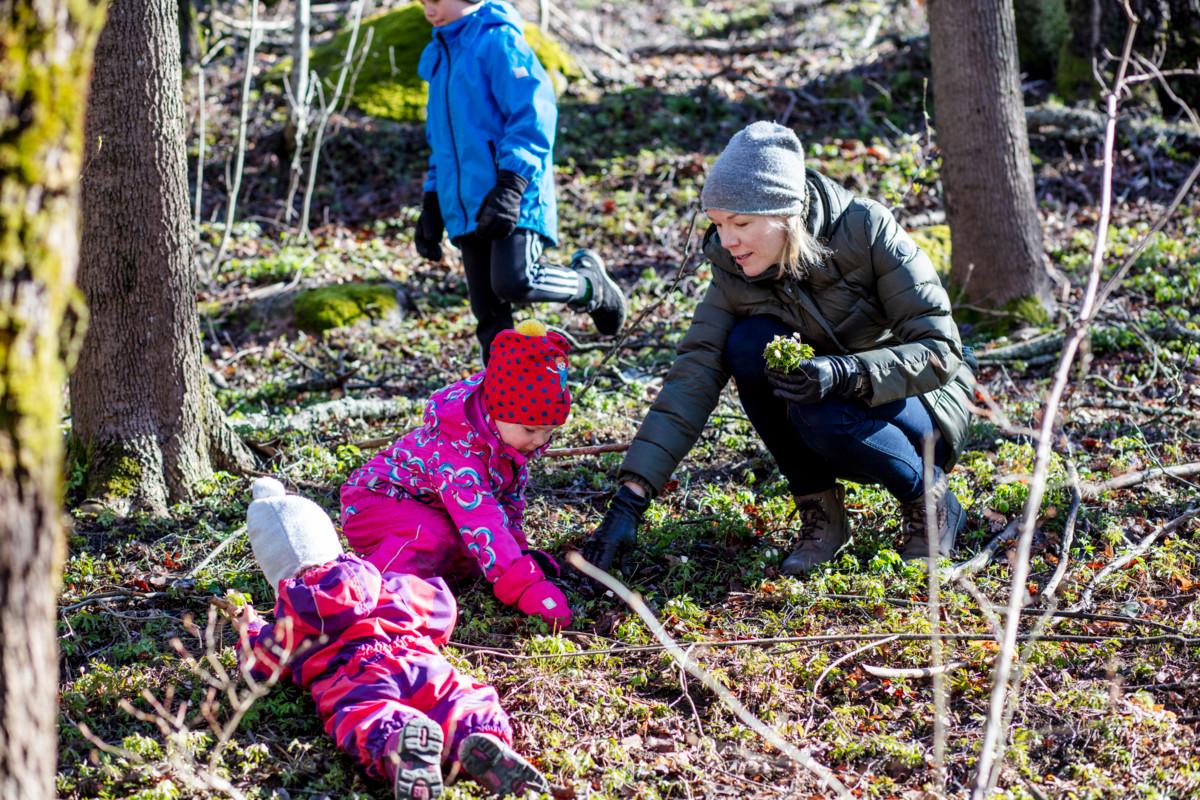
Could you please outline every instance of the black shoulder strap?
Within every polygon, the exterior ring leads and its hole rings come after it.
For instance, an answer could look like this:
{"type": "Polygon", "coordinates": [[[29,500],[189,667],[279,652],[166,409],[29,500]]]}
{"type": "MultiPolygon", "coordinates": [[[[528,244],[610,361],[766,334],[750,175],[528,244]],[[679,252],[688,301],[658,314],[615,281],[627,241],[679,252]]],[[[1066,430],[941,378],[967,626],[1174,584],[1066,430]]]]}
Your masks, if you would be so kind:
{"type": "Polygon", "coordinates": [[[819,309],[805,285],[795,281],[795,286],[797,293],[797,299],[806,312],[810,315],[830,341],[842,354],[849,353],[848,349],[841,343],[832,326],[819,309]]]}

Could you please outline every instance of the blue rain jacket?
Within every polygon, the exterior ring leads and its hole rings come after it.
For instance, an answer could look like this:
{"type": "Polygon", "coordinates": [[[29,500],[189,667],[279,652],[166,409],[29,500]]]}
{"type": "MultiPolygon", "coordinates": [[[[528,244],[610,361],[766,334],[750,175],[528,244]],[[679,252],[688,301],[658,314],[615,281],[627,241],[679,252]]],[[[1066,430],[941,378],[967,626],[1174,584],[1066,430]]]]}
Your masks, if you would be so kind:
{"type": "Polygon", "coordinates": [[[537,232],[557,244],[557,218],[552,160],[557,120],[556,102],[551,80],[524,38],[522,17],[511,5],[501,0],[487,0],[476,10],[453,23],[433,29],[433,40],[423,51],[418,67],[419,76],[429,83],[426,135],[432,150],[424,190],[437,192],[446,230],[451,239],[475,230],[476,215],[485,196],[494,187],[498,170],[509,170],[529,180],[522,202],[518,226],[537,232]]]}

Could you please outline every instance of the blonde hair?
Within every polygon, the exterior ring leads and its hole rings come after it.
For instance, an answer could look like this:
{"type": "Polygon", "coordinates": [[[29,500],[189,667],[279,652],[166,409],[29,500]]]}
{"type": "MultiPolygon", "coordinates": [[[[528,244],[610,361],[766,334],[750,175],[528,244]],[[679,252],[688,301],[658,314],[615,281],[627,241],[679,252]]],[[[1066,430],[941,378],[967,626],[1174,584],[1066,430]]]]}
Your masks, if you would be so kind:
{"type": "Polygon", "coordinates": [[[809,231],[804,215],[795,215],[787,217],[779,217],[774,221],[785,233],[785,242],[780,257],[780,265],[785,272],[798,280],[805,280],[813,269],[821,267],[827,258],[832,255],[832,251],[819,240],[809,231]]]}

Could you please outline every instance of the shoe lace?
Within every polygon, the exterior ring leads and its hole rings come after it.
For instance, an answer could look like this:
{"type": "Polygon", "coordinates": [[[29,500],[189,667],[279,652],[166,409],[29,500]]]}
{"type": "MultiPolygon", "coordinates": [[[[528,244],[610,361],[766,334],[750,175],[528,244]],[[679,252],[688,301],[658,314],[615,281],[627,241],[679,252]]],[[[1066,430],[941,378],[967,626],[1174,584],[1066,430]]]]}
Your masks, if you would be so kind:
{"type": "Polygon", "coordinates": [[[925,499],[923,495],[916,500],[902,504],[901,513],[901,528],[900,545],[902,549],[908,546],[911,541],[916,538],[924,538],[926,530],[926,516],[925,499]]]}
{"type": "MultiPolygon", "coordinates": [[[[924,539],[927,532],[926,497],[922,495],[916,499],[902,504],[901,511],[901,548],[907,547],[910,542],[916,538],[924,539]]],[[[946,508],[943,500],[948,489],[948,485],[944,478],[934,484],[929,491],[933,495],[934,507],[934,522],[937,530],[941,530],[945,526],[946,514],[946,508]]]]}
{"type": "Polygon", "coordinates": [[[817,500],[805,500],[797,502],[796,511],[800,525],[798,533],[795,539],[795,547],[800,547],[804,542],[817,541],[818,537],[813,534],[820,529],[822,523],[830,523],[830,518],[823,504],[817,500]]]}

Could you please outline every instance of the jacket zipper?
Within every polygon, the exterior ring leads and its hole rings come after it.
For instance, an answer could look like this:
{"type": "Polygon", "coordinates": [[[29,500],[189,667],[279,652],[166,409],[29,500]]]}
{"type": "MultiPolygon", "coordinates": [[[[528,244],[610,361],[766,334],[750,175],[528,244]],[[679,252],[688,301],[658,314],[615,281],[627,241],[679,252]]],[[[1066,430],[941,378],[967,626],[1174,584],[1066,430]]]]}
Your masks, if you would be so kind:
{"type": "Polygon", "coordinates": [[[447,121],[456,168],[456,198],[465,223],[469,225],[470,221],[467,216],[461,190],[461,166],[458,155],[451,110],[449,86],[452,68],[452,58],[447,44],[442,33],[438,32],[437,37],[446,55],[447,63],[446,77],[444,87],[444,98],[447,117],[447,121]]]}

